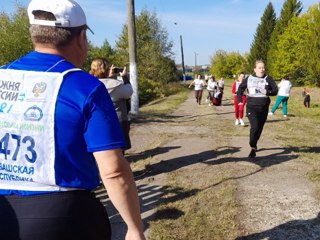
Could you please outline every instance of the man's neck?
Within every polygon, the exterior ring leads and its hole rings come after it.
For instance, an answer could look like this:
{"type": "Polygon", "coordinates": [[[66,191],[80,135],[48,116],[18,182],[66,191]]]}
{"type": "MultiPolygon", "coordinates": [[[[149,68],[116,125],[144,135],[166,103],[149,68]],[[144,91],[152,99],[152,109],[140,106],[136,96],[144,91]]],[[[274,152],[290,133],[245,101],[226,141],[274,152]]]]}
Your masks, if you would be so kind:
{"type": "Polygon", "coordinates": [[[50,46],[51,45],[47,45],[41,44],[42,45],[37,44],[36,46],[35,44],[35,51],[42,53],[46,53],[51,54],[61,55],[59,50],[55,48],[50,46]]]}
{"type": "Polygon", "coordinates": [[[42,44],[40,45],[36,45],[34,49],[35,49],[35,51],[42,53],[58,55],[62,57],[68,61],[75,65],[74,59],[72,54],[71,54],[69,49],[67,48],[57,48],[47,45],[42,44]]]}

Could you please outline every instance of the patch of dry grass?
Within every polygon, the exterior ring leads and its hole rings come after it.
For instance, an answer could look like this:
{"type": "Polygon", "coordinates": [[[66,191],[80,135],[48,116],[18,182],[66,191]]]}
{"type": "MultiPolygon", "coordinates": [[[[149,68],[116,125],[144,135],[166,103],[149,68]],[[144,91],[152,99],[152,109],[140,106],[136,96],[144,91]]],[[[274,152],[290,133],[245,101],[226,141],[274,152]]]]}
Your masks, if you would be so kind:
{"type": "Polygon", "coordinates": [[[224,181],[227,174],[227,172],[215,174],[207,166],[203,166],[203,169],[189,170],[193,173],[187,171],[170,173],[168,183],[171,189],[175,189],[178,185],[180,190],[168,193],[163,200],[163,203],[157,210],[156,220],[150,223],[151,231],[150,239],[209,239],[234,239],[238,230],[235,219],[238,210],[235,200],[235,186],[232,181],[224,181]],[[168,217],[167,212],[168,208],[177,213],[174,217],[168,217]],[[199,181],[200,178],[204,181],[199,181]],[[166,217],[163,216],[165,212],[166,217]]]}

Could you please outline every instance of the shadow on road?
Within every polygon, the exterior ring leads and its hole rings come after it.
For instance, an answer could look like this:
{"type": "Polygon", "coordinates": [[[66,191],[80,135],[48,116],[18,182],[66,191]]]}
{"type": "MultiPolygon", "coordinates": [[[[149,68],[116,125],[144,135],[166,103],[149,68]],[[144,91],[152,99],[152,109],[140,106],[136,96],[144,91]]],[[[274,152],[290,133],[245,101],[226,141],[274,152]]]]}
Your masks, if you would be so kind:
{"type": "MultiPolygon", "coordinates": [[[[262,168],[270,167],[270,166],[278,164],[295,159],[299,157],[299,155],[292,153],[295,152],[293,148],[263,148],[257,152],[261,152],[265,150],[273,150],[273,151],[277,150],[277,152],[275,153],[270,154],[266,156],[258,156],[254,158],[242,157],[238,157],[232,156],[228,157],[224,157],[204,162],[207,163],[205,164],[215,165],[227,163],[232,162],[237,162],[246,161],[258,165],[262,168]]],[[[216,153],[219,158],[219,156],[230,155],[234,154],[238,151],[240,151],[240,148],[238,148],[222,147],[222,150],[218,150],[216,153]]]]}
{"type": "Polygon", "coordinates": [[[259,240],[263,239],[274,240],[288,239],[301,240],[320,240],[320,213],[318,213],[318,216],[312,219],[306,219],[308,220],[301,219],[297,220],[289,221],[285,223],[268,230],[258,233],[251,234],[249,235],[236,238],[236,240],[259,240]]]}
{"type": "Polygon", "coordinates": [[[142,114],[137,118],[132,117],[132,124],[138,124],[145,123],[143,124],[150,123],[182,123],[193,122],[202,117],[205,117],[214,115],[218,115],[219,113],[212,112],[212,113],[203,114],[195,115],[165,115],[167,116],[161,115],[154,115],[150,114],[146,116],[142,115],[142,114]]]}
{"type": "MultiPolygon", "coordinates": [[[[295,159],[299,157],[298,152],[320,152],[320,147],[305,147],[299,148],[295,147],[283,148],[264,148],[259,150],[258,152],[269,151],[277,151],[266,156],[258,156],[255,158],[241,157],[231,156],[241,151],[241,147],[234,147],[224,146],[226,147],[221,147],[215,150],[210,150],[199,153],[174,158],[146,166],[146,169],[139,171],[135,171],[134,174],[136,180],[157,175],[158,174],[171,172],[183,167],[201,162],[205,164],[216,165],[233,162],[237,162],[246,161],[257,165],[264,168],[279,164],[295,159]],[[227,157],[220,157],[221,156],[229,156],[227,157]]],[[[176,149],[182,146],[173,146],[171,147],[158,147],[154,149],[143,152],[137,155],[129,156],[126,158],[130,161],[134,161],[140,159],[144,159],[176,149]]]]}
{"type": "MultiPolygon", "coordinates": [[[[205,152],[190,155],[184,156],[179,157],[168,160],[163,161],[153,164],[147,166],[145,170],[140,171],[136,171],[134,172],[135,180],[139,180],[143,178],[150,177],[158,174],[171,172],[183,167],[212,159],[217,156],[214,150],[210,150],[208,151],[203,151],[205,152]]],[[[168,151],[169,149],[180,148],[180,146],[175,146],[171,147],[164,147],[164,150],[160,150],[163,148],[159,146],[159,152],[168,151]]]]}
{"type": "Polygon", "coordinates": [[[125,156],[128,161],[131,162],[135,162],[137,161],[146,159],[153,156],[169,152],[171,150],[176,149],[181,147],[179,146],[173,146],[171,147],[157,147],[153,149],[151,149],[141,152],[137,154],[130,154],[125,156]]]}

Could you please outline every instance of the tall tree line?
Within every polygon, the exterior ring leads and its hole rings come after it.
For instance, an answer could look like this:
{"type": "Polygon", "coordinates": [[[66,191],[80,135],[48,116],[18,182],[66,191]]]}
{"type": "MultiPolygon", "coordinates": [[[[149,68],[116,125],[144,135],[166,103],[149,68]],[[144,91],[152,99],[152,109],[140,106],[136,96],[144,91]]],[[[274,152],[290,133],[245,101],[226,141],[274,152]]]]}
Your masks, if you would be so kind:
{"type": "Polygon", "coordinates": [[[302,5],[301,1],[293,0],[288,0],[284,2],[281,12],[280,16],[277,21],[275,27],[274,31],[272,33],[270,41],[270,49],[267,54],[267,60],[268,70],[270,74],[275,76],[279,78],[278,72],[275,70],[277,67],[276,61],[277,57],[277,54],[278,44],[283,34],[286,30],[287,29],[289,24],[292,20],[294,18],[299,16],[302,10],[302,5]]]}
{"type": "MultiPolygon", "coordinates": [[[[320,7],[318,3],[312,6],[302,15],[302,5],[301,1],[293,0],[285,0],[279,17],[277,19],[273,6],[271,2],[267,5],[261,18],[261,22],[258,24],[251,47],[249,52],[243,56],[243,59],[238,58],[239,63],[231,66],[242,66],[232,68],[233,74],[237,74],[236,69],[250,73],[252,72],[253,67],[255,60],[263,60],[266,62],[267,72],[278,81],[286,75],[290,76],[293,83],[297,85],[307,85],[320,86],[320,7]]],[[[228,53],[222,50],[218,50],[211,56],[211,73],[218,75],[231,75],[225,70],[232,57],[232,53],[228,53]]]]}
{"type": "Polygon", "coordinates": [[[251,45],[249,58],[248,61],[250,69],[253,69],[254,64],[256,60],[263,60],[266,64],[268,67],[267,58],[267,54],[270,48],[270,40],[276,24],[276,14],[273,6],[271,2],[267,5],[267,6],[261,18],[261,22],[257,27],[253,42],[251,45]]]}

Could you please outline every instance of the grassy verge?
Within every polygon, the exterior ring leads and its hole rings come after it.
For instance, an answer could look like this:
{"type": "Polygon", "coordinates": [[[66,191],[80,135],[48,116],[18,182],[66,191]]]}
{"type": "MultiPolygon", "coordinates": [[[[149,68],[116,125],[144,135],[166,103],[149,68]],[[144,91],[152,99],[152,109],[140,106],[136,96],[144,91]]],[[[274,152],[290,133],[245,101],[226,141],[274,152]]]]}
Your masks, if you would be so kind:
{"type": "Polygon", "coordinates": [[[175,109],[183,102],[187,99],[187,96],[190,90],[184,86],[180,84],[172,84],[167,87],[173,89],[175,94],[172,94],[168,96],[158,99],[149,103],[145,105],[140,108],[140,113],[144,115],[163,116],[164,116],[170,113],[175,109]]]}
{"type": "MultiPolygon", "coordinates": [[[[320,130],[319,126],[320,122],[320,89],[316,88],[312,89],[311,96],[311,107],[306,109],[303,105],[303,100],[301,94],[302,88],[298,87],[293,89],[288,102],[288,119],[284,119],[282,113],[282,109],[277,110],[274,116],[269,116],[267,126],[273,130],[268,133],[282,145],[299,155],[299,158],[308,164],[312,168],[307,174],[308,178],[320,187],[320,163],[318,158],[320,150],[320,130]]],[[[274,97],[271,106],[272,106],[275,101],[274,97]]]]}
{"type": "Polygon", "coordinates": [[[187,172],[182,173],[176,172],[170,173],[167,183],[170,184],[165,189],[166,194],[157,210],[155,220],[150,223],[151,234],[149,239],[159,240],[170,239],[211,239],[234,239],[237,232],[237,227],[235,224],[235,217],[237,213],[237,206],[234,200],[235,187],[231,181],[223,181],[223,179],[228,173],[213,174],[209,167],[206,169],[197,169],[198,176],[194,176],[191,182],[187,172]],[[213,187],[216,182],[224,182],[213,187]],[[203,182],[198,180],[203,178],[203,182]]]}

